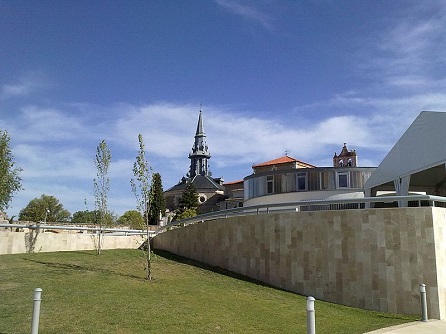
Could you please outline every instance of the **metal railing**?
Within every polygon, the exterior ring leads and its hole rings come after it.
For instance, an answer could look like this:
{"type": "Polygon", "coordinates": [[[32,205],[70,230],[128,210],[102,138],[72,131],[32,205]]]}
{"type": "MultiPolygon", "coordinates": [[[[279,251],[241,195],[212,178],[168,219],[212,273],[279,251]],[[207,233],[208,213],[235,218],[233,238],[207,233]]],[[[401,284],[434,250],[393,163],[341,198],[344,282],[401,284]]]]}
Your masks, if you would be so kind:
{"type": "MultiPolygon", "coordinates": [[[[21,229],[25,228],[33,230],[37,230],[38,229],[43,231],[46,230],[63,230],[86,231],[97,233],[105,233],[108,235],[120,236],[139,235],[147,235],[147,230],[126,229],[114,228],[108,228],[77,226],[53,225],[48,225],[44,223],[18,224],[0,223],[0,227],[16,229],[17,228],[21,229]]],[[[156,231],[149,231],[149,235],[152,236],[156,234],[156,231]]]]}
{"type": "Polygon", "coordinates": [[[201,222],[237,216],[243,216],[264,214],[292,212],[306,211],[341,210],[394,207],[398,207],[398,203],[409,203],[410,207],[433,206],[439,206],[446,207],[446,197],[435,196],[431,195],[412,195],[408,196],[386,196],[331,200],[313,200],[299,201],[288,203],[282,203],[268,204],[237,208],[217,211],[200,215],[190,218],[174,221],[158,228],[157,233],[163,232],[172,228],[180,227],[201,222]]]}

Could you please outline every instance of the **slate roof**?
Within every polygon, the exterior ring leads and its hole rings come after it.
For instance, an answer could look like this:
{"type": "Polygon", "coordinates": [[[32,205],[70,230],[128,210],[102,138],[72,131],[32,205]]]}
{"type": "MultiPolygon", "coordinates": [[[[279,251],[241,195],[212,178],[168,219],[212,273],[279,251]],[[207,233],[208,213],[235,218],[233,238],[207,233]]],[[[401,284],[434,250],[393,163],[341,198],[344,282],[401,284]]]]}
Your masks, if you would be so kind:
{"type": "MultiPolygon", "coordinates": [[[[215,182],[211,177],[202,175],[197,175],[191,179],[192,184],[193,184],[197,191],[204,190],[216,191],[217,190],[225,190],[224,186],[221,185],[215,182]]],[[[177,184],[166,191],[167,192],[171,191],[178,190],[182,191],[187,187],[188,183],[186,178],[185,178],[177,184]]]]}

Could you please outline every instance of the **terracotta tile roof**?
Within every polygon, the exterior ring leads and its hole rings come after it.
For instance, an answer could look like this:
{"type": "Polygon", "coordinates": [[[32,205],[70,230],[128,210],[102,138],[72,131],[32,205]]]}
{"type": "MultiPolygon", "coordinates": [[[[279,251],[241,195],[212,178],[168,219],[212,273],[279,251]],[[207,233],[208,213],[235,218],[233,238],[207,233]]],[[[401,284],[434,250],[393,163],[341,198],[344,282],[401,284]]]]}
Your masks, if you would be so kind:
{"type": "Polygon", "coordinates": [[[240,184],[238,183],[243,184],[243,180],[236,180],[238,181],[234,181],[224,182],[223,184],[224,186],[227,185],[240,184]]]}
{"type": "Polygon", "coordinates": [[[254,168],[259,167],[269,166],[287,163],[291,163],[296,162],[310,168],[315,167],[315,166],[288,156],[284,156],[282,157],[265,162],[253,165],[252,167],[254,168]]]}

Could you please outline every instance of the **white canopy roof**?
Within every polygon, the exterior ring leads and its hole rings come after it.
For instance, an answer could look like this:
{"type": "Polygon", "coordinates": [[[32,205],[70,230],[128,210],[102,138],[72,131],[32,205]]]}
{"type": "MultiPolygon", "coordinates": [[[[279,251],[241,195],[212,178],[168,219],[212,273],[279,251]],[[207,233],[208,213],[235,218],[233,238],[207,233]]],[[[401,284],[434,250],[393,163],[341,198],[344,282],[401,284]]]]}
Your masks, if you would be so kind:
{"type": "Polygon", "coordinates": [[[379,165],[366,182],[364,188],[367,190],[403,177],[412,175],[419,172],[431,169],[429,175],[423,173],[423,177],[418,177],[420,184],[429,182],[431,186],[445,183],[446,172],[444,166],[446,159],[446,113],[441,112],[423,111],[419,115],[379,165]],[[443,164],[440,168],[432,168],[443,164]],[[435,172],[435,180],[433,177],[435,172]]]}

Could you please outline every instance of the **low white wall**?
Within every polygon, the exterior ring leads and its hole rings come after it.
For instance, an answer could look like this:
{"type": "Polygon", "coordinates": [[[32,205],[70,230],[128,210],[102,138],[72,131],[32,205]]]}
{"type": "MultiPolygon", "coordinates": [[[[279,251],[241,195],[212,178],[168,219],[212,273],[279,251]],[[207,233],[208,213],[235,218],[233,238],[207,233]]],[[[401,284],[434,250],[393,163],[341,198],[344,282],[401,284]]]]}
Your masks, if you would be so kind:
{"type": "MultiPolygon", "coordinates": [[[[14,232],[6,230],[0,230],[0,255],[5,254],[10,254],[34,252],[47,252],[64,251],[87,250],[95,250],[98,239],[96,235],[87,233],[63,233],[41,232],[36,234],[36,230],[30,230],[27,232],[14,232]]],[[[102,249],[137,249],[144,241],[143,236],[114,236],[105,234],[103,237],[102,249]]]]}

